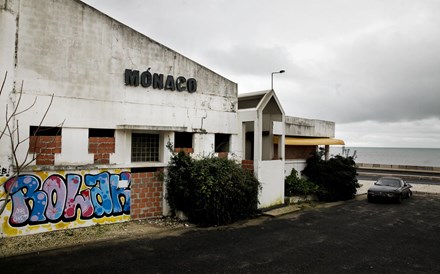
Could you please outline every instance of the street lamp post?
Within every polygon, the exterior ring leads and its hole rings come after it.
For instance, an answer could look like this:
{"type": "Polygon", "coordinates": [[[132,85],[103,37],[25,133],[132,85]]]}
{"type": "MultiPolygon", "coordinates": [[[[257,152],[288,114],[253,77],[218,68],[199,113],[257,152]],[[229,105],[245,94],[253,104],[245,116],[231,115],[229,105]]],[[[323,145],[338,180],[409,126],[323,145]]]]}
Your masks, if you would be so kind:
{"type": "Polygon", "coordinates": [[[277,72],[272,72],[271,75],[271,90],[273,90],[273,76],[274,74],[283,73],[285,72],[285,70],[281,70],[277,72]]]}

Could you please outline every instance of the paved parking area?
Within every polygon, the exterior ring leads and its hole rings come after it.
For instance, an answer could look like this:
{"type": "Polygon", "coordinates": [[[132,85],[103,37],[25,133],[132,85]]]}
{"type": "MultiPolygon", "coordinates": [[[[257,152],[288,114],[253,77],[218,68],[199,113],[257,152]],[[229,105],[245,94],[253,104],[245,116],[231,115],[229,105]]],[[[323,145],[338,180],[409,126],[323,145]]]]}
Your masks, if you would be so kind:
{"type": "MultiPolygon", "coordinates": [[[[409,181],[406,182],[410,183],[413,187],[410,189],[415,193],[433,193],[440,194],[440,183],[439,185],[437,181],[433,181],[432,183],[423,182],[425,183],[416,183],[409,181]]],[[[375,181],[373,180],[360,180],[358,181],[361,186],[362,187],[358,189],[357,194],[366,194],[369,187],[373,185],[375,181]]]]}
{"type": "Polygon", "coordinates": [[[274,218],[264,216],[257,219],[225,227],[213,228],[196,228],[158,238],[146,236],[134,239],[96,243],[84,246],[1,259],[2,273],[45,273],[49,271],[53,273],[96,273],[110,272],[143,273],[181,273],[185,272],[206,273],[440,273],[440,196],[432,194],[416,194],[410,199],[404,200],[402,204],[386,203],[367,203],[364,195],[347,202],[327,205],[323,207],[300,211],[274,218]]]}

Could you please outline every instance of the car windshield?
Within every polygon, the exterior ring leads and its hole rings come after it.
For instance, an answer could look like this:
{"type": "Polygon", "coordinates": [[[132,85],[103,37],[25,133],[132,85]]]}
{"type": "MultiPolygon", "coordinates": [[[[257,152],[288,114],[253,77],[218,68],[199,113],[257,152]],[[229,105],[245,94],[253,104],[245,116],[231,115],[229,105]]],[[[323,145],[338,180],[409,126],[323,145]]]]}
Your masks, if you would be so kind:
{"type": "Polygon", "coordinates": [[[381,179],[375,184],[383,186],[397,187],[400,187],[401,185],[400,180],[394,179],[381,179]]]}

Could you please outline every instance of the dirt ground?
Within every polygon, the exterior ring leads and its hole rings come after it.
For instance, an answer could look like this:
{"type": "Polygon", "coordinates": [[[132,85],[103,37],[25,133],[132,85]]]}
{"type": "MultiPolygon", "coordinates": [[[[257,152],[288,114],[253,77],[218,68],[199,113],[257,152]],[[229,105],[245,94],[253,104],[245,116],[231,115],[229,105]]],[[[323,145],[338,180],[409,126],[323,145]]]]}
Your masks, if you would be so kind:
{"type": "MultiPolygon", "coordinates": [[[[93,242],[105,241],[115,239],[126,239],[141,236],[149,235],[152,237],[159,237],[164,235],[177,234],[187,231],[195,226],[187,222],[183,222],[176,218],[166,217],[161,218],[146,219],[113,224],[99,225],[74,229],[54,231],[23,236],[0,238],[0,258],[14,256],[34,252],[38,252],[58,248],[82,245],[93,242]]],[[[319,207],[327,207],[338,203],[331,203],[327,204],[323,203],[308,202],[297,206],[297,210],[319,207]]],[[[236,223],[230,226],[236,226],[251,225],[262,221],[260,217],[256,219],[246,220],[236,223]]]]}
{"type": "Polygon", "coordinates": [[[81,228],[55,231],[16,237],[0,238],[0,258],[24,254],[37,251],[41,251],[56,248],[81,245],[90,242],[104,241],[114,239],[128,238],[148,234],[155,234],[159,235],[163,232],[168,232],[191,226],[187,223],[173,218],[157,218],[145,220],[133,221],[121,223],[102,225],[98,225],[81,228]]]}

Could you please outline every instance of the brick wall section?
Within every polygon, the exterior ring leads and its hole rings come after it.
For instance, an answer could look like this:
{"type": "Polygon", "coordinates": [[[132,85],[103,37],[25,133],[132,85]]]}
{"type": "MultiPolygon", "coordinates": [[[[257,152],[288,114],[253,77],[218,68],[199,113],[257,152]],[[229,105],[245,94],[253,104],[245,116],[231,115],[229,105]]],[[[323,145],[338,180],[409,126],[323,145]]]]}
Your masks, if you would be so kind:
{"type": "MultiPolygon", "coordinates": [[[[285,159],[287,160],[291,160],[306,159],[310,158],[317,149],[317,146],[302,146],[289,145],[285,146],[285,159]]],[[[278,160],[278,145],[274,143],[274,158],[278,160]]]]}
{"type": "Polygon", "coordinates": [[[227,159],[229,154],[228,152],[218,152],[218,156],[219,158],[223,158],[227,159]]]}
{"type": "Polygon", "coordinates": [[[176,148],[175,147],[174,152],[178,153],[182,151],[186,154],[190,154],[194,152],[194,149],[192,148],[176,148]]]}
{"type": "Polygon", "coordinates": [[[155,172],[132,173],[131,192],[131,218],[134,220],[138,219],[142,219],[154,217],[158,217],[162,216],[162,209],[163,187],[163,181],[162,177],[163,169],[159,169],[155,172]]]}
{"type": "Polygon", "coordinates": [[[252,160],[242,160],[242,165],[243,169],[244,169],[254,172],[254,161],[252,160]]]}
{"type": "Polygon", "coordinates": [[[306,159],[310,158],[317,149],[317,146],[291,146],[289,145],[285,147],[285,158],[288,159],[306,159]]]}
{"type": "Polygon", "coordinates": [[[61,136],[30,136],[29,143],[29,152],[35,154],[36,158],[36,165],[55,165],[55,154],[61,154],[61,136]]]}
{"type": "Polygon", "coordinates": [[[110,154],[115,152],[115,138],[113,137],[89,137],[89,153],[95,154],[94,155],[94,164],[109,164],[110,162],[110,154]]]}

